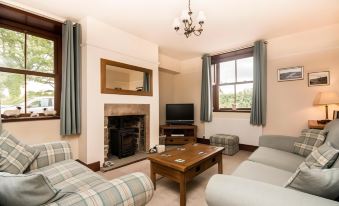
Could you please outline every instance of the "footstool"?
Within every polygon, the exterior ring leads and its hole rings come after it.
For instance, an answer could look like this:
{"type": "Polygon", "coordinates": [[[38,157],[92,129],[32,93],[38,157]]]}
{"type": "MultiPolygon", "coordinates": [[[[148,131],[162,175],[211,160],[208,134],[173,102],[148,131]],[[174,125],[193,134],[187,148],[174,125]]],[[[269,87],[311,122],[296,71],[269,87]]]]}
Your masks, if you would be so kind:
{"type": "Polygon", "coordinates": [[[223,134],[217,134],[210,137],[210,144],[214,146],[220,146],[225,148],[223,152],[223,154],[228,155],[232,155],[236,154],[239,150],[239,137],[235,135],[223,134]]]}

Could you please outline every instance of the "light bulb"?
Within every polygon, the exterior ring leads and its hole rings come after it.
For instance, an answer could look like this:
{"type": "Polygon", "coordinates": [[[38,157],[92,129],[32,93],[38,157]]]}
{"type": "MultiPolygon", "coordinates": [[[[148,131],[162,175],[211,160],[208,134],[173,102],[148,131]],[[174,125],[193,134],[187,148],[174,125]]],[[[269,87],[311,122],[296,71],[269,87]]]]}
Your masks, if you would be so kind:
{"type": "Polygon", "coordinates": [[[175,18],[172,25],[175,30],[179,30],[180,24],[179,18],[175,18]]]}
{"type": "Polygon", "coordinates": [[[186,21],[189,20],[190,17],[188,13],[188,10],[183,10],[181,14],[181,19],[182,21],[186,21]]]}
{"type": "Polygon", "coordinates": [[[206,20],[206,18],[203,11],[199,11],[197,18],[197,21],[200,23],[204,23],[206,20]]]}

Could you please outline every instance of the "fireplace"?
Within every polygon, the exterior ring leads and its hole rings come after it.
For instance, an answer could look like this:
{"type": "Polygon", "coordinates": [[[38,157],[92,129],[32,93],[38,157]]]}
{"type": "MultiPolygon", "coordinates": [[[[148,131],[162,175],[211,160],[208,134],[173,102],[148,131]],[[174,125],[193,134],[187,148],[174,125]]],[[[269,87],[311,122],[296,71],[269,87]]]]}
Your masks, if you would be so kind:
{"type": "Polygon", "coordinates": [[[145,154],[149,150],[150,146],[150,104],[105,104],[104,109],[104,154],[105,162],[110,161],[118,164],[116,160],[125,160],[129,158],[135,159],[136,156],[140,156],[140,154],[145,154]],[[135,155],[132,155],[134,151],[135,155]],[[119,153],[121,158],[119,159],[119,153]]]}
{"type": "Polygon", "coordinates": [[[108,137],[109,145],[108,152],[107,156],[116,155],[119,159],[133,155],[139,151],[145,151],[145,115],[125,115],[123,116],[108,116],[108,137]]]}

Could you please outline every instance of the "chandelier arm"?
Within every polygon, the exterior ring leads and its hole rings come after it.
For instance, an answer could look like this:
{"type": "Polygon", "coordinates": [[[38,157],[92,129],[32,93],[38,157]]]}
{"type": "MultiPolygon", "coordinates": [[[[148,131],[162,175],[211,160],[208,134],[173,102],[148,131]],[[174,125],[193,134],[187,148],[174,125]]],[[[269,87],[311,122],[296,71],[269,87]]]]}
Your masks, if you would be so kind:
{"type": "Polygon", "coordinates": [[[187,21],[184,21],[184,29],[185,31],[189,29],[190,27],[187,21]]]}
{"type": "Polygon", "coordinates": [[[193,21],[191,15],[190,16],[189,23],[189,27],[191,27],[193,23],[193,21]]]}
{"type": "Polygon", "coordinates": [[[202,32],[202,30],[194,30],[193,32],[196,36],[200,36],[202,32]]]}

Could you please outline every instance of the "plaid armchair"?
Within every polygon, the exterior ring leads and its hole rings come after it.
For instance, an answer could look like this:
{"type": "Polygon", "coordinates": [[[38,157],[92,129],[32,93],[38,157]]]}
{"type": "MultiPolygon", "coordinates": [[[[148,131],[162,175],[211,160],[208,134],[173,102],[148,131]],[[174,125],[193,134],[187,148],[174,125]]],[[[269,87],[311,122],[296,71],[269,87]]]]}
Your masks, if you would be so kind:
{"type": "Polygon", "coordinates": [[[82,206],[113,205],[130,206],[134,205],[139,206],[146,205],[152,198],[154,190],[151,180],[144,173],[135,173],[108,181],[101,176],[75,161],[71,159],[72,157],[71,149],[69,144],[65,142],[56,142],[37,145],[33,145],[33,147],[39,149],[40,153],[36,160],[31,165],[27,173],[41,173],[47,177],[55,188],[66,194],[60,199],[50,204],[50,205],[55,206],[59,205],[66,206],[71,205],[82,206]]]}

